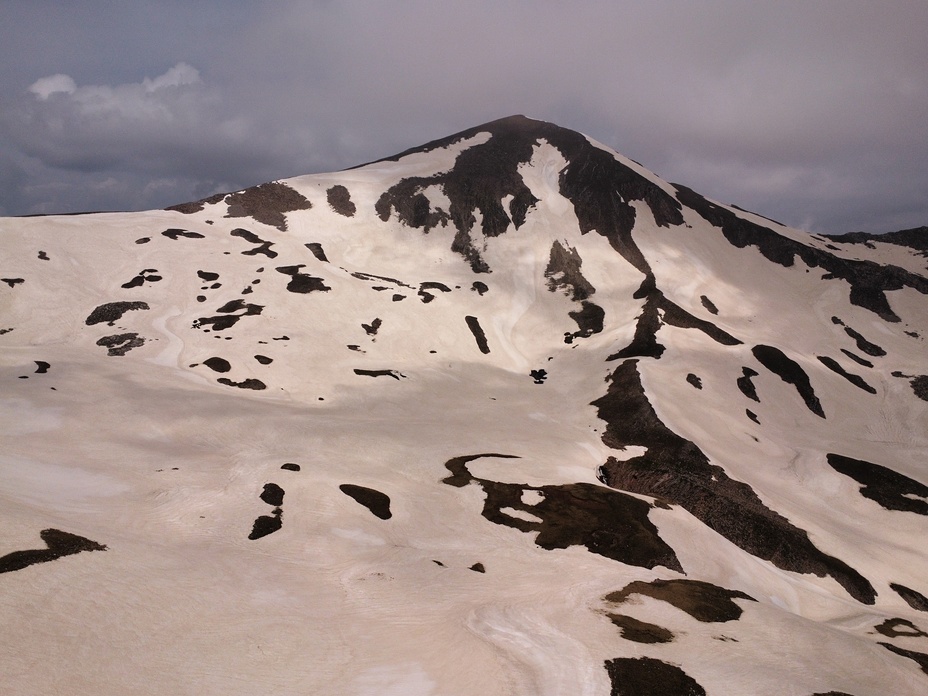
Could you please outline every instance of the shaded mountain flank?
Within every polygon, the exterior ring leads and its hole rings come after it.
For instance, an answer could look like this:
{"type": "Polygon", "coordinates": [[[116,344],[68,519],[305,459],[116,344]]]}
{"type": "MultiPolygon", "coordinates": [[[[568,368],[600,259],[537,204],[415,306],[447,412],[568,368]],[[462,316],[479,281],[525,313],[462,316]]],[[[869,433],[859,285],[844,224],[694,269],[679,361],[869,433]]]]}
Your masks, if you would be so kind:
{"type": "Polygon", "coordinates": [[[922,255],[928,256],[928,226],[923,226],[882,234],[877,234],[858,232],[834,235],[824,235],[836,243],[865,244],[872,248],[874,242],[878,242],[907,247],[924,253],[922,255]]]}
{"type": "Polygon", "coordinates": [[[724,207],[711,202],[685,186],[675,184],[678,201],[695,211],[713,226],[720,228],[725,238],[737,248],[756,247],[765,258],[784,267],[792,267],[797,258],[810,267],[825,270],[825,280],[842,279],[850,285],[849,301],[876,314],[888,322],[899,322],[900,318],[892,310],[886,297],[885,292],[909,287],[928,295],[928,279],[893,265],[882,265],[872,261],[846,259],[821,249],[807,245],[778,234],[773,230],[745,219],[724,207]]]}
{"type": "Polygon", "coordinates": [[[721,467],[710,463],[708,458],[696,445],[673,432],[660,421],[645,394],[635,360],[626,360],[610,375],[607,394],[592,403],[598,410],[598,416],[608,424],[601,440],[611,448],[621,451],[630,445],[647,447],[646,453],[624,460],[610,457],[600,469],[599,478],[613,488],[646,495],[681,506],[709,527],[742,549],[785,570],[832,577],[853,597],[862,603],[874,604],[876,593],[869,581],[843,561],[825,554],[812,543],[807,533],[764,505],[750,486],[730,478],[721,467]]]}
{"type": "MultiPolygon", "coordinates": [[[[592,144],[585,136],[549,123],[512,115],[405,151],[381,161],[395,161],[409,155],[447,147],[486,132],[491,138],[461,151],[450,170],[433,175],[403,178],[383,193],[374,208],[384,222],[395,214],[400,222],[428,233],[433,228],[451,225],[455,232],[451,248],[469,262],[474,273],[492,272],[482,254],[487,239],[500,236],[511,227],[517,229],[524,223],[528,211],[538,202],[519,175],[518,168],[531,160],[534,146],[544,141],[558,149],[568,162],[559,175],[559,190],[572,204],[583,234],[593,231],[605,237],[613,248],[645,276],[636,298],[645,300],[634,343],[613,357],[659,357],[664,348],[653,337],[658,327],[658,310],[664,311],[666,324],[698,328],[726,346],[739,342],[704,319],[700,321],[668,300],[656,286],[653,273],[631,235],[636,216],[633,201],[646,203],[658,227],[684,224],[682,206],[692,209],[714,226],[720,228],[725,239],[738,248],[754,246],[770,261],[789,268],[797,257],[808,266],[824,269],[824,279],[842,279],[850,285],[850,302],[870,310],[889,322],[901,321],[889,305],[885,292],[909,287],[928,295],[928,279],[895,266],[842,258],[830,252],[791,239],[708,200],[683,185],[673,185],[676,196],[616,159],[612,154],[592,144]],[[447,210],[432,206],[424,191],[433,186],[439,187],[451,202],[447,210]],[[477,211],[483,221],[477,230],[477,211]]],[[[599,319],[584,316],[583,333],[599,319]]],[[[912,233],[899,239],[916,238],[912,233]]]]}

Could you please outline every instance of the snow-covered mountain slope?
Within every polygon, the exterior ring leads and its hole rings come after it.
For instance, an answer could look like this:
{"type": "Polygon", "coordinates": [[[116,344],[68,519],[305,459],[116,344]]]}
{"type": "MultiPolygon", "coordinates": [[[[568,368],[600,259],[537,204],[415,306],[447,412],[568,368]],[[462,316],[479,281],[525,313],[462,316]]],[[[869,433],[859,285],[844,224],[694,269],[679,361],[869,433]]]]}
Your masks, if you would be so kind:
{"type": "Polygon", "coordinates": [[[928,270],[922,236],[817,238],[673,185],[580,133],[511,116],[352,170],[285,180],[156,212],[0,219],[0,573],[4,691],[13,694],[502,694],[921,695],[928,689],[928,357],[928,270]]]}

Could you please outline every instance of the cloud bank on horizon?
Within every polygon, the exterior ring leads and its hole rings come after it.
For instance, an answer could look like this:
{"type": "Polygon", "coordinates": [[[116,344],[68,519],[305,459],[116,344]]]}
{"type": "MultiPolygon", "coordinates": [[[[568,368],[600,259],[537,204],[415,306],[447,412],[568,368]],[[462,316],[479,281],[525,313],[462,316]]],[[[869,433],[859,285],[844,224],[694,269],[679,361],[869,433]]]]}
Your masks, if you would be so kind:
{"type": "Polygon", "coordinates": [[[921,1],[814,3],[784,2],[758,7],[732,2],[618,4],[593,0],[578,5],[512,0],[446,5],[413,0],[399,7],[363,0],[340,2],[130,2],[114,4],[93,0],[78,4],[58,2],[6,3],[0,16],[0,215],[159,207],[280,178],[355,166],[505,115],[521,113],[581,131],[635,159],[667,179],[790,224],[817,232],[885,231],[928,224],[928,3],[921,1]]]}

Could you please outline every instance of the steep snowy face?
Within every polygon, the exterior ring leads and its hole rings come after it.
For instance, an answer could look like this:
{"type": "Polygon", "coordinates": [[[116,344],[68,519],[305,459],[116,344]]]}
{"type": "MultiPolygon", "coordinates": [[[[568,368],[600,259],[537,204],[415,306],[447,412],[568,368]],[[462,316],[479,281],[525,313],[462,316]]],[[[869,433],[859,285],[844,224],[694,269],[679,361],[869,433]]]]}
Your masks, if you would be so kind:
{"type": "Polygon", "coordinates": [[[284,693],[524,694],[785,693],[922,694],[928,682],[928,521],[928,361],[928,265],[923,228],[884,236],[811,236],[665,181],[596,141],[552,124],[514,115],[354,169],[277,181],[156,212],[0,219],[0,497],[0,566],[13,692],[48,693],[79,671],[73,693],[196,692],[252,693],[269,685],[284,693]]]}

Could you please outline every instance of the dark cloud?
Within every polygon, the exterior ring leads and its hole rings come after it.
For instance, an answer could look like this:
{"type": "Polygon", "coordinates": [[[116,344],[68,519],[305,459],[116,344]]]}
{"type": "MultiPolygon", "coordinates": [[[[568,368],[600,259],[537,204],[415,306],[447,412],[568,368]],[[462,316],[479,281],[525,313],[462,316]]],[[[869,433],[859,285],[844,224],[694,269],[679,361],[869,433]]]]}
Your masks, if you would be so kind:
{"type": "Polygon", "coordinates": [[[9,3],[0,33],[0,214],[107,208],[155,207],[277,178],[354,166],[504,115],[522,113],[583,131],[661,174],[710,196],[815,231],[887,230],[928,224],[928,41],[928,5],[921,0],[829,3],[783,2],[761,6],[733,1],[621,3],[593,1],[572,4],[519,0],[438,3],[412,0],[401,5],[360,0],[341,2],[88,2],[9,3]]]}

